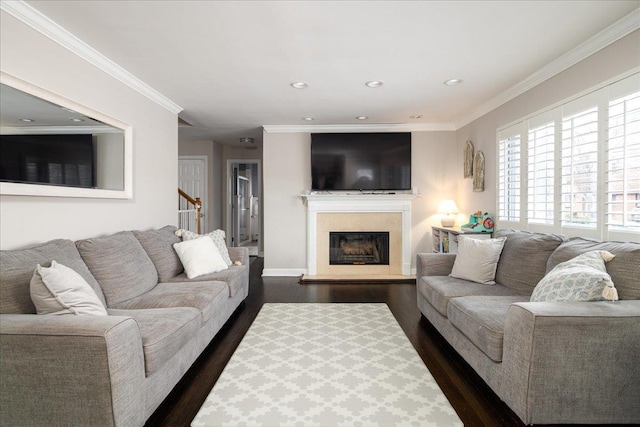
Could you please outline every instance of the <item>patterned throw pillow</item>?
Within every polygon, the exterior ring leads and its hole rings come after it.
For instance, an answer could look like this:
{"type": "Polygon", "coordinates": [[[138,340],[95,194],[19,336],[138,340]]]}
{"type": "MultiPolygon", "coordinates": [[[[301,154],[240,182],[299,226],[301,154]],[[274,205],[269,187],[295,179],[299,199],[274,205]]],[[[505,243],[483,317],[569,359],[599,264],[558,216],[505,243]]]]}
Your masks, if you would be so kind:
{"type": "MultiPolygon", "coordinates": [[[[615,295],[613,282],[605,267],[605,263],[613,259],[614,255],[606,251],[590,251],[558,265],[540,280],[533,291],[530,301],[534,302],[551,301],[599,301],[606,300],[605,295],[615,295]]],[[[617,296],[610,299],[617,299],[617,296]]]]}
{"type": "Polygon", "coordinates": [[[223,259],[227,266],[231,266],[232,264],[226,244],[226,235],[224,230],[219,229],[203,235],[201,235],[191,231],[183,229],[179,229],[174,233],[179,237],[181,236],[183,241],[193,240],[203,236],[209,237],[214,243],[218,249],[223,259]]]}

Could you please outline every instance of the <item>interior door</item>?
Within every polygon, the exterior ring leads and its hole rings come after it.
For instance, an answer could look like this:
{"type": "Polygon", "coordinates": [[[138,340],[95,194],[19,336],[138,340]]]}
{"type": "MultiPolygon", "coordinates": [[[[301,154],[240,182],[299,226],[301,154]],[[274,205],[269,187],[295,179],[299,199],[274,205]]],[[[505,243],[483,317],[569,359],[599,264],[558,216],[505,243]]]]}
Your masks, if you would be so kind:
{"type": "Polygon", "coordinates": [[[251,202],[252,198],[251,189],[251,182],[249,178],[242,176],[240,176],[236,169],[236,180],[234,200],[234,228],[234,246],[240,246],[251,241],[251,202]]]}
{"type": "MultiPolygon", "coordinates": [[[[207,233],[206,211],[207,207],[206,172],[206,162],[203,158],[183,157],[179,157],[179,180],[178,187],[194,198],[200,197],[202,203],[201,216],[201,233],[207,233]]],[[[180,198],[180,209],[187,209],[186,199],[180,198]]],[[[191,229],[196,230],[195,227],[191,229]]]]}

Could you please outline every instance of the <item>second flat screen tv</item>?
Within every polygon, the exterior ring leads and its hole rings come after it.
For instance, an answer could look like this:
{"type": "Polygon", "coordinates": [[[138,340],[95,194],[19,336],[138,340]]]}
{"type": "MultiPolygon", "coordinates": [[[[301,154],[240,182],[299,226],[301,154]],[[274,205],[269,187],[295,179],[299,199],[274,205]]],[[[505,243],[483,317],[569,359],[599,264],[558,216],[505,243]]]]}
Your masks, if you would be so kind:
{"type": "Polygon", "coordinates": [[[339,190],[366,191],[380,191],[411,190],[411,133],[407,132],[400,133],[311,133],[311,153],[312,191],[335,191],[339,190]]]}

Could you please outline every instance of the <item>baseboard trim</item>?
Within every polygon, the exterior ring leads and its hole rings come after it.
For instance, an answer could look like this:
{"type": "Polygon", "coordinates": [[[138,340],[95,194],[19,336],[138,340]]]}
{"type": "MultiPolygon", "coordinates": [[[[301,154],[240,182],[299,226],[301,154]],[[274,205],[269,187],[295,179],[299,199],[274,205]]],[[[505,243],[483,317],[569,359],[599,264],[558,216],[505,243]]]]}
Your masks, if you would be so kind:
{"type": "Polygon", "coordinates": [[[303,275],[307,273],[307,269],[263,269],[262,277],[275,277],[279,276],[290,277],[298,277],[303,275]]]}
{"type": "MultiPolygon", "coordinates": [[[[303,269],[297,268],[299,269],[263,269],[262,277],[276,277],[280,276],[285,277],[299,277],[307,274],[307,269],[303,269]]],[[[416,272],[416,268],[411,268],[411,274],[415,279],[416,272]]],[[[258,256],[262,257],[265,255],[262,253],[258,256]]]]}
{"type": "Polygon", "coordinates": [[[415,276],[402,276],[398,275],[394,276],[364,276],[360,277],[356,276],[337,276],[333,277],[325,276],[309,276],[305,274],[300,277],[299,284],[337,284],[341,283],[350,284],[415,284],[416,282],[415,276]]]}

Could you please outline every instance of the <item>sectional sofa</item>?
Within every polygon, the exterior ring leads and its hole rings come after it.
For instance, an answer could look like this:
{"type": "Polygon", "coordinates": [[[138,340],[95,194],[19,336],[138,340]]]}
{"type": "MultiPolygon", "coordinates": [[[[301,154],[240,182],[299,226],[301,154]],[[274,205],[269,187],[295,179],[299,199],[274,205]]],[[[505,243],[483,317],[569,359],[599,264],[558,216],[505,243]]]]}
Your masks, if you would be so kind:
{"type": "Polygon", "coordinates": [[[0,252],[0,425],[42,425],[141,426],[170,392],[248,294],[249,257],[246,248],[229,248],[229,255],[236,264],[221,272],[188,279],[172,245],[182,240],[175,235],[176,228],[168,226],[157,230],[122,232],[108,236],[78,241],[56,240],[26,249],[0,252]],[[50,265],[53,260],[77,272],[91,286],[106,309],[107,316],[69,315],[38,315],[30,295],[30,282],[37,264],[50,265]]]}
{"type": "Polygon", "coordinates": [[[511,409],[527,424],[575,424],[640,423],[640,243],[599,242],[586,239],[508,230],[498,231],[496,236],[506,238],[495,272],[495,285],[482,284],[450,276],[456,258],[455,254],[417,254],[417,296],[419,309],[426,318],[511,409]],[[605,267],[619,293],[620,301],[562,302],[554,301],[530,302],[531,295],[537,283],[558,264],[592,250],[605,250],[616,256],[605,267]]]}

